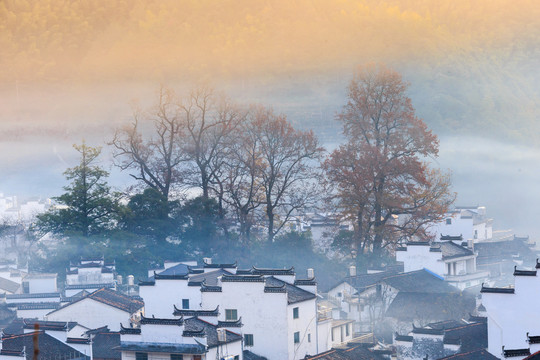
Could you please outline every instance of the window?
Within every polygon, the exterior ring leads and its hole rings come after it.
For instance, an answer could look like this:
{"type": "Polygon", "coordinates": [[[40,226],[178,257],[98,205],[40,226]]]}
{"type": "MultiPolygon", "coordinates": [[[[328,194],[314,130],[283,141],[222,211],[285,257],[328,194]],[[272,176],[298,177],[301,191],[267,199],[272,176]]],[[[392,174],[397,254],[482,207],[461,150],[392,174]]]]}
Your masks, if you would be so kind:
{"type": "Polygon", "coordinates": [[[252,346],[254,345],[254,341],[253,334],[244,334],[244,346],[252,346]]]}
{"type": "Polygon", "coordinates": [[[331,340],[334,341],[334,328],[332,328],[331,333],[331,340]]]}
{"type": "Polygon", "coordinates": [[[350,324],[347,324],[346,327],[346,336],[349,336],[350,334],[350,324]]]}
{"type": "Polygon", "coordinates": [[[239,360],[239,355],[235,355],[237,356],[234,356],[234,360],[239,360]]]}
{"type": "Polygon", "coordinates": [[[294,308],[293,309],[293,319],[298,319],[299,317],[299,309],[300,308],[296,307],[294,308]]]}
{"type": "Polygon", "coordinates": [[[338,297],[342,297],[342,292],[338,292],[337,295],[338,297]]]}
{"type": "Polygon", "coordinates": [[[170,356],[170,360],[183,360],[183,355],[181,354],[171,354],[170,356]]]}
{"type": "Polygon", "coordinates": [[[295,332],[294,335],[294,343],[297,344],[300,342],[300,332],[295,332]]]}
{"type": "Polygon", "coordinates": [[[182,308],[185,309],[189,309],[189,299],[182,299],[182,308]]]}
{"type": "Polygon", "coordinates": [[[193,355],[193,360],[202,360],[202,356],[200,355],[193,355]]]}
{"type": "Polygon", "coordinates": [[[311,342],[311,334],[308,334],[307,338],[308,342],[311,342]]]}
{"type": "Polygon", "coordinates": [[[135,355],[135,359],[138,360],[148,360],[148,354],[146,353],[136,352],[135,355]]]}
{"type": "Polygon", "coordinates": [[[452,223],[452,219],[451,218],[447,218],[446,221],[446,225],[451,225],[452,223]]]}
{"type": "Polygon", "coordinates": [[[225,320],[228,321],[235,321],[238,319],[237,310],[238,309],[225,309],[225,320]]]}

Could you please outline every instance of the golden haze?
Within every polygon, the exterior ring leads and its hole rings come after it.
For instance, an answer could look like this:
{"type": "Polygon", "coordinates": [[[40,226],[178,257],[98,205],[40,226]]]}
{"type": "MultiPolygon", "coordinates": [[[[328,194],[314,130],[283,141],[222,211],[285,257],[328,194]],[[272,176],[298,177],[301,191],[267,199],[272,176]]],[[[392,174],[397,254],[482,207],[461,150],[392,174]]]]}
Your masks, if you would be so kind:
{"type": "Polygon", "coordinates": [[[371,61],[439,61],[452,54],[467,52],[491,52],[497,56],[512,56],[516,53],[539,48],[532,42],[537,42],[540,31],[540,3],[536,0],[389,0],[384,2],[372,0],[305,0],[291,1],[217,0],[129,0],[107,1],[71,0],[2,0],[0,6],[0,81],[95,81],[184,79],[193,77],[222,78],[258,76],[270,77],[295,73],[325,72],[371,61]]]}

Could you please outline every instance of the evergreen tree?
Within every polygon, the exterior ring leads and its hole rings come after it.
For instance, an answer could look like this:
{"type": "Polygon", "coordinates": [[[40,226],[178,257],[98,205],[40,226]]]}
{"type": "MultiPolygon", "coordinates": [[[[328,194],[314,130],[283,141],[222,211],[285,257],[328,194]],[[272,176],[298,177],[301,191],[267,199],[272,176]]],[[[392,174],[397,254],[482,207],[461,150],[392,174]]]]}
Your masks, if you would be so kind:
{"type": "Polygon", "coordinates": [[[101,147],[90,147],[84,144],[72,146],[81,154],[80,164],[63,172],[70,184],[64,187],[65,193],[53,199],[58,204],[45,214],[38,216],[37,228],[42,232],[50,232],[63,236],[81,236],[86,237],[101,234],[112,227],[117,207],[117,202],[105,180],[109,176],[108,172],[96,165],[97,159],[101,152],[101,147]]]}

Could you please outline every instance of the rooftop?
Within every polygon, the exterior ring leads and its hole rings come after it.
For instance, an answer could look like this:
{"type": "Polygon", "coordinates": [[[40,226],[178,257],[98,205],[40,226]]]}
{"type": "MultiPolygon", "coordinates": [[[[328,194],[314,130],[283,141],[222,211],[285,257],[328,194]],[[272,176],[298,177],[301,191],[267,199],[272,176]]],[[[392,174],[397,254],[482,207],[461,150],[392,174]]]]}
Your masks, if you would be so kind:
{"type": "Polygon", "coordinates": [[[225,329],[226,337],[226,341],[222,342],[218,341],[217,326],[203,320],[194,317],[185,320],[185,325],[184,330],[186,331],[197,332],[202,331],[206,335],[207,339],[207,343],[209,348],[215,347],[221,344],[226,344],[234,342],[241,341],[242,337],[241,335],[231,331],[225,329]]]}
{"type": "Polygon", "coordinates": [[[87,299],[91,299],[99,302],[116,308],[131,314],[141,309],[144,305],[143,301],[139,299],[125,295],[119,292],[115,291],[109,289],[101,288],[81,298],[63,306],[55,311],[59,311],[67,307],[72,306],[83,300],[87,299]]]}
{"type": "Polygon", "coordinates": [[[315,299],[316,295],[312,293],[290,284],[286,282],[276,278],[273,276],[265,278],[267,287],[272,287],[277,288],[284,287],[287,294],[288,304],[292,304],[304,301],[315,299]]]}
{"type": "Polygon", "coordinates": [[[34,345],[34,337],[37,336],[37,343],[39,347],[39,355],[38,359],[89,359],[89,357],[42,331],[32,332],[21,334],[7,336],[2,337],[2,351],[6,350],[16,352],[26,349],[26,358],[29,360],[33,359],[34,345]]]}
{"type": "Polygon", "coordinates": [[[202,354],[206,353],[205,345],[199,344],[185,344],[163,343],[141,342],[121,341],[120,346],[115,350],[128,351],[133,351],[138,352],[138,351],[150,353],[157,353],[180,354],[202,354]]]}

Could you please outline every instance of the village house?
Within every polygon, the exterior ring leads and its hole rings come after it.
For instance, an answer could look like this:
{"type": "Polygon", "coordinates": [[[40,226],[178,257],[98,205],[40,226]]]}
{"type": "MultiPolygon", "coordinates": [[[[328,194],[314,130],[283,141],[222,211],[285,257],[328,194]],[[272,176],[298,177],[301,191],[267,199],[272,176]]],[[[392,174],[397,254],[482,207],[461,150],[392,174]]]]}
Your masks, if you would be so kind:
{"type": "Polygon", "coordinates": [[[103,288],[116,290],[115,272],[116,268],[114,262],[110,263],[106,263],[103,257],[92,259],[89,258],[82,259],[76,264],[71,264],[69,269],[66,271],[65,292],[65,297],[70,297],[82,291],[91,292],[103,288]]]}
{"type": "Polygon", "coordinates": [[[471,316],[468,321],[462,320],[451,320],[432,323],[426,325],[422,327],[414,327],[412,331],[405,335],[395,333],[394,338],[394,342],[397,358],[403,360],[413,360],[427,357],[429,359],[438,359],[452,356],[460,354],[468,354],[470,359],[483,360],[497,359],[487,351],[487,319],[482,317],[475,317],[471,316]]]}
{"type": "Polygon", "coordinates": [[[120,331],[120,323],[128,323],[136,321],[142,315],[144,304],[141,300],[123,294],[119,292],[104,288],[95,291],[46,314],[43,320],[52,321],[73,321],[89,329],[94,329],[106,326],[113,331],[120,331]]]}
{"type": "Polygon", "coordinates": [[[457,236],[461,236],[466,240],[472,239],[476,242],[482,242],[493,238],[493,220],[488,218],[486,214],[486,208],[482,206],[456,206],[453,210],[446,214],[444,219],[431,225],[427,231],[431,233],[437,238],[442,235],[457,236]]]}
{"type": "Polygon", "coordinates": [[[540,265],[538,262],[533,270],[526,270],[514,269],[514,286],[502,287],[490,287],[482,286],[481,292],[482,296],[482,303],[486,310],[488,321],[488,351],[499,358],[523,359],[540,351],[540,313],[530,310],[535,308],[535,302],[540,289],[540,278],[536,275],[540,265]]]}
{"type": "Polygon", "coordinates": [[[461,290],[479,285],[488,278],[490,272],[484,271],[478,271],[476,265],[476,259],[478,255],[474,250],[474,244],[473,239],[463,243],[461,236],[453,237],[447,236],[443,236],[441,241],[433,242],[407,242],[405,246],[398,247],[396,250],[396,261],[403,262],[405,272],[415,271],[425,268],[440,276],[444,277],[445,281],[455,286],[461,290]]]}
{"type": "Polygon", "coordinates": [[[242,360],[242,336],[223,327],[218,326],[201,319],[196,316],[185,319],[183,317],[162,319],[153,317],[148,318],[143,316],[140,321],[138,328],[122,327],[120,334],[121,344],[119,348],[122,354],[122,360],[134,359],[139,360],[143,359],[206,360],[221,359],[242,360]]]}
{"type": "Polygon", "coordinates": [[[156,272],[150,280],[139,283],[141,296],[146,304],[145,316],[170,317],[170,309],[174,309],[174,315],[188,317],[194,311],[217,312],[217,319],[211,320],[216,325],[233,325],[241,323],[242,327],[237,329],[243,337],[243,347],[253,353],[273,359],[296,359],[319,352],[319,344],[325,344],[329,335],[331,320],[326,318],[319,323],[317,307],[317,287],[312,270],[307,279],[297,279],[293,268],[287,269],[263,269],[255,268],[244,270],[237,269],[237,264],[214,264],[206,258],[201,269],[189,268],[186,274],[156,272]]]}

